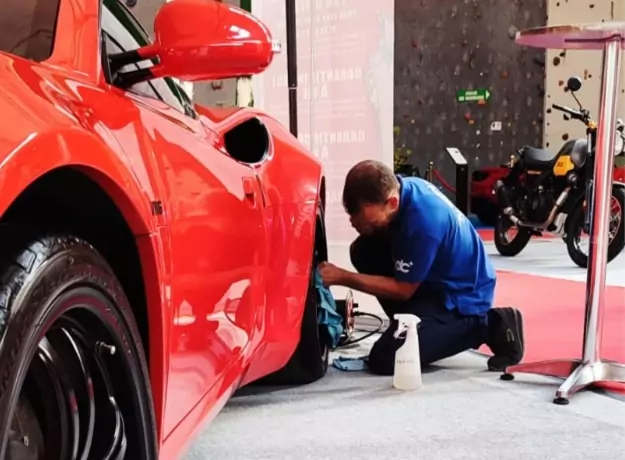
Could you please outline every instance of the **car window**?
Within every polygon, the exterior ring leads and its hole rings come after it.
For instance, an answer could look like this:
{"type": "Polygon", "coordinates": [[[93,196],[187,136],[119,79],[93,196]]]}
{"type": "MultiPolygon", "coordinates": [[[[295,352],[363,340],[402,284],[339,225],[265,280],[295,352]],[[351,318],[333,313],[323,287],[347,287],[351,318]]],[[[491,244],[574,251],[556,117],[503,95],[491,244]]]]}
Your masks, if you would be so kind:
{"type": "MultiPolygon", "coordinates": [[[[152,85],[148,82],[142,82],[132,86],[130,90],[134,93],[140,94],[144,96],[162,100],[161,98],[152,85]]],[[[107,54],[118,53],[124,51],[120,44],[112,37],[108,33],[104,32],[105,45],[107,54]]],[[[140,67],[136,64],[128,64],[120,69],[121,72],[125,72],[139,69],[140,67]]]]}
{"type": "Polygon", "coordinates": [[[60,0],[2,0],[0,12],[0,51],[10,53],[31,60],[39,62],[49,58],[53,50],[60,0]]]}
{"type": "MultiPolygon", "coordinates": [[[[117,0],[104,0],[103,4],[101,21],[107,55],[124,51],[129,51],[151,44],[148,35],[131,13],[117,0]]],[[[183,90],[170,78],[159,78],[131,86],[128,90],[142,95],[159,99],[181,112],[193,116],[194,114],[192,107],[187,98],[183,97],[181,93],[183,90]]],[[[126,66],[120,71],[125,71],[150,67],[155,64],[148,60],[126,66]]]]}

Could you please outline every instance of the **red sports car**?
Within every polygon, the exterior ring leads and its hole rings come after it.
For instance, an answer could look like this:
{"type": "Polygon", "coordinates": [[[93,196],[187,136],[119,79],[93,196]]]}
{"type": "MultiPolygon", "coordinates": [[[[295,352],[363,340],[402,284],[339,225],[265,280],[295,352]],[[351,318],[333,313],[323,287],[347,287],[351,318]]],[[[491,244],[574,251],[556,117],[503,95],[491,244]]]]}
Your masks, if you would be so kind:
{"type": "Polygon", "coordinates": [[[161,7],[154,21],[154,43],[120,0],[3,0],[0,21],[0,266],[0,459],[176,459],[204,421],[213,418],[236,389],[255,380],[306,383],[321,378],[327,370],[329,346],[318,323],[313,267],[327,255],[324,227],[324,179],[320,163],[277,121],[252,108],[210,109],[193,104],[176,82],[212,80],[260,73],[271,63],[276,47],[266,26],[244,11],[212,0],[175,0],[161,7]]]}

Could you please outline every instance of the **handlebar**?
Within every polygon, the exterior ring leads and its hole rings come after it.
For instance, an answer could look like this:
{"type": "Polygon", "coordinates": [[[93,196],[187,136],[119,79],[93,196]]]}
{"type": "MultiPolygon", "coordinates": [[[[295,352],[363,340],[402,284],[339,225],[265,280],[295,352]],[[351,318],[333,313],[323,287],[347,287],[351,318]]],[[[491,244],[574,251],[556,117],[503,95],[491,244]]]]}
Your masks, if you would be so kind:
{"type": "Polygon", "coordinates": [[[585,117],[583,113],[577,110],[572,109],[558,104],[553,104],[552,107],[554,109],[569,114],[572,118],[585,122],[585,117]]]}

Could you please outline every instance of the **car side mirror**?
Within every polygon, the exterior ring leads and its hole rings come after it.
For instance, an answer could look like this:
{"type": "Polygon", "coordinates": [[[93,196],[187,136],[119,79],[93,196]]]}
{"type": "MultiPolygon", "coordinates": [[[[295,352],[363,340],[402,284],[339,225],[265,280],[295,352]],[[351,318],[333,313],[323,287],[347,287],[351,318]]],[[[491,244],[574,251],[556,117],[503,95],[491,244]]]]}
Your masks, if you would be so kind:
{"type": "Polygon", "coordinates": [[[151,67],[128,73],[119,75],[116,83],[126,87],[152,78],[171,77],[190,82],[216,80],[254,75],[262,72],[270,65],[275,54],[280,53],[280,47],[273,39],[268,29],[262,22],[246,11],[228,4],[213,0],[171,0],[160,7],[154,21],[154,30],[155,40],[153,44],[136,50],[118,54],[109,57],[113,66],[120,67],[128,63],[157,58],[156,64],[151,67]]]}

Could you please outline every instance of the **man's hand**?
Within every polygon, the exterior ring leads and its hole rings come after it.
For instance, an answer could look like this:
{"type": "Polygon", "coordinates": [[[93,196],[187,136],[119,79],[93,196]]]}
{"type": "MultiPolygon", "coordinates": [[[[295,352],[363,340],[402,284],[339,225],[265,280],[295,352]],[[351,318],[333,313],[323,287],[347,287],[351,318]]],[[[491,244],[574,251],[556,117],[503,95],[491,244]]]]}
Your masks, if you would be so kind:
{"type": "Polygon", "coordinates": [[[403,301],[408,300],[414,293],[418,287],[418,283],[410,283],[400,282],[391,277],[387,277],[361,274],[348,271],[340,268],[328,262],[323,262],[319,264],[318,269],[323,283],[326,287],[335,286],[343,286],[378,297],[403,301]]]}
{"type": "Polygon", "coordinates": [[[347,271],[336,266],[331,263],[327,262],[321,262],[318,267],[319,272],[324,285],[328,287],[335,285],[342,285],[346,279],[347,271]]]}

